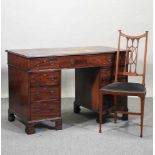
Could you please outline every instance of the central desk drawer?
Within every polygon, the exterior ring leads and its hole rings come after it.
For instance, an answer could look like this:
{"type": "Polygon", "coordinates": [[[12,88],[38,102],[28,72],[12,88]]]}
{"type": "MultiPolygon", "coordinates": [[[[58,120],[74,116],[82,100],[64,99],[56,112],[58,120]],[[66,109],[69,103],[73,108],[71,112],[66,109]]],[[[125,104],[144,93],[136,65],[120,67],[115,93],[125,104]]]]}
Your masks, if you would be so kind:
{"type": "Polygon", "coordinates": [[[72,67],[70,68],[83,67],[91,67],[106,66],[111,66],[113,63],[113,54],[101,54],[99,55],[91,55],[75,56],[69,56],[59,60],[60,62],[60,67],[63,68],[68,68],[72,67]]]}
{"type": "Polygon", "coordinates": [[[96,67],[105,65],[108,66],[113,64],[113,54],[109,54],[105,53],[106,54],[95,54],[89,55],[71,56],[62,56],[47,58],[42,58],[32,59],[30,62],[30,68],[34,70],[52,69],[69,68],[92,67],[96,67]]]}
{"type": "Polygon", "coordinates": [[[60,98],[60,93],[61,95],[60,88],[58,87],[47,87],[43,86],[45,87],[35,87],[31,88],[31,99],[32,103],[34,101],[40,101],[53,100],[51,99],[55,100],[59,100],[60,98]]]}
{"type": "Polygon", "coordinates": [[[61,69],[62,68],[73,68],[80,67],[84,67],[86,64],[85,59],[84,61],[83,56],[68,56],[63,58],[62,56],[59,60],[60,64],[61,69]]]}
{"type": "Polygon", "coordinates": [[[45,102],[33,102],[31,105],[31,118],[32,120],[43,119],[49,118],[60,117],[61,113],[61,106],[60,101],[47,101],[45,102]]]}
{"type": "Polygon", "coordinates": [[[113,63],[113,54],[102,54],[100,55],[93,55],[85,56],[85,60],[86,60],[88,66],[111,66],[113,63]]]}
{"type": "Polygon", "coordinates": [[[30,76],[30,80],[31,86],[35,86],[50,85],[60,85],[61,71],[53,71],[49,72],[35,73],[32,73],[30,76]]]}

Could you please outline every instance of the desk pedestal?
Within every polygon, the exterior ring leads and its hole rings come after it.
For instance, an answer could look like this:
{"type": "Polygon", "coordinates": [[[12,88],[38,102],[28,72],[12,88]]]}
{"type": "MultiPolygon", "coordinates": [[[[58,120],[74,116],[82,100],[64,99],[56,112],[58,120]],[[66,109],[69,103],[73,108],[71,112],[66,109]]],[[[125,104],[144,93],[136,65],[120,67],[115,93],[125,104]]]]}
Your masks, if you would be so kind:
{"type": "MultiPolygon", "coordinates": [[[[114,68],[112,67],[102,67],[100,68],[88,68],[76,69],[75,72],[75,93],[74,112],[76,113],[80,113],[81,109],[80,110],[80,106],[84,107],[93,111],[97,114],[97,121],[98,123],[99,104],[99,95],[100,87],[104,86],[113,82],[114,78],[113,76],[114,68]]],[[[105,95],[104,97],[104,101],[103,108],[105,115],[103,115],[103,123],[105,122],[109,115],[115,111],[114,98],[112,95],[105,95]]],[[[118,96],[117,99],[116,103],[117,105],[117,110],[128,110],[127,105],[127,97],[125,96],[118,96]]],[[[119,81],[127,81],[127,78],[125,77],[121,77],[120,76],[119,81]]],[[[123,120],[127,120],[128,119],[127,115],[123,115],[122,118],[123,120]]]]}

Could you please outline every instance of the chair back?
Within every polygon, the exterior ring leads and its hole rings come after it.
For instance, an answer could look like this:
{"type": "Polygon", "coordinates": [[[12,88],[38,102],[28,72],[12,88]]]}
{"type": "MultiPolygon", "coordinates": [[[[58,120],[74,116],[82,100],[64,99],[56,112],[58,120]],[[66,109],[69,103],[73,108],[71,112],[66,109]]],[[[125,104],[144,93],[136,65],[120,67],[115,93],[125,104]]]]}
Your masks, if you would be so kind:
{"type": "Polygon", "coordinates": [[[119,66],[120,54],[121,40],[124,38],[126,42],[125,58],[125,62],[124,69],[122,73],[122,75],[131,76],[141,76],[142,78],[142,84],[146,85],[145,84],[145,81],[146,65],[147,46],[148,42],[148,31],[145,31],[145,33],[141,35],[137,36],[132,36],[124,34],[120,29],[119,32],[118,47],[117,51],[116,62],[115,81],[116,83],[118,80],[118,72],[119,66]],[[138,57],[139,41],[143,38],[145,39],[144,52],[143,66],[143,70],[142,73],[137,73],[137,65],[138,57]],[[130,41],[130,45],[129,43],[130,41]]]}

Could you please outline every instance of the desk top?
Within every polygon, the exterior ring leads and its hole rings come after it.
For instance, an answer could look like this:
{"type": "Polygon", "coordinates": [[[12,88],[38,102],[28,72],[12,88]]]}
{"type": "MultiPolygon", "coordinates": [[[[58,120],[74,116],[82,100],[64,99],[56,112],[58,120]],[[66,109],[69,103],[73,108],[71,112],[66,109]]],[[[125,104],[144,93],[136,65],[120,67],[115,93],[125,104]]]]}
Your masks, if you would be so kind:
{"type": "Polygon", "coordinates": [[[61,48],[49,48],[33,49],[18,49],[10,50],[6,50],[6,52],[13,53],[17,55],[18,55],[29,58],[43,57],[56,56],[61,56],[78,55],[87,55],[92,54],[109,53],[113,53],[117,51],[117,49],[108,47],[100,46],[89,46],[87,47],[77,47],[61,48]]]}

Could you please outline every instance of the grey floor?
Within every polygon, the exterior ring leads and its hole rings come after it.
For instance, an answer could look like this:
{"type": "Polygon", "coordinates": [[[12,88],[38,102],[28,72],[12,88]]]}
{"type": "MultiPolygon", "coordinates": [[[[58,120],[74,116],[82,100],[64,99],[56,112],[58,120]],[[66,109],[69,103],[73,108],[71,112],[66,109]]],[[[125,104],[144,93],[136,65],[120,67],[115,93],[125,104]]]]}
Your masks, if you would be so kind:
{"type": "MultiPolygon", "coordinates": [[[[57,131],[52,129],[44,128],[36,128],[36,134],[32,135],[26,135],[24,131],[24,125],[17,120],[11,123],[7,121],[7,115],[8,103],[7,99],[2,99],[2,121],[1,119],[2,125],[2,155],[39,155],[43,154],[50,155],[153,155],[153,108],[152,98],[146,99],[145,110],[144,133],[144,137],[142,138],[139,137],[140,128],[138,124],[139,124],[139,116],[129,116],[129,121],[124,121],[118,120],[118,124],[114,124],[109,118],[109,121],[103,125],[103,131],[100,135],[98,132],[98,126],[95,120],[95,115],[90,111],[83,108],[81,114],[77,114],[73,113],[73,99],[62,99],[62,110],[63,126],[63,130],[57,131]]],[[[138,100],[134,99],[129,99],[130,106],[129,109],[138,110],[138,100]]],[[[49,125],[49,121],[44,123],[49,125]]]]}

